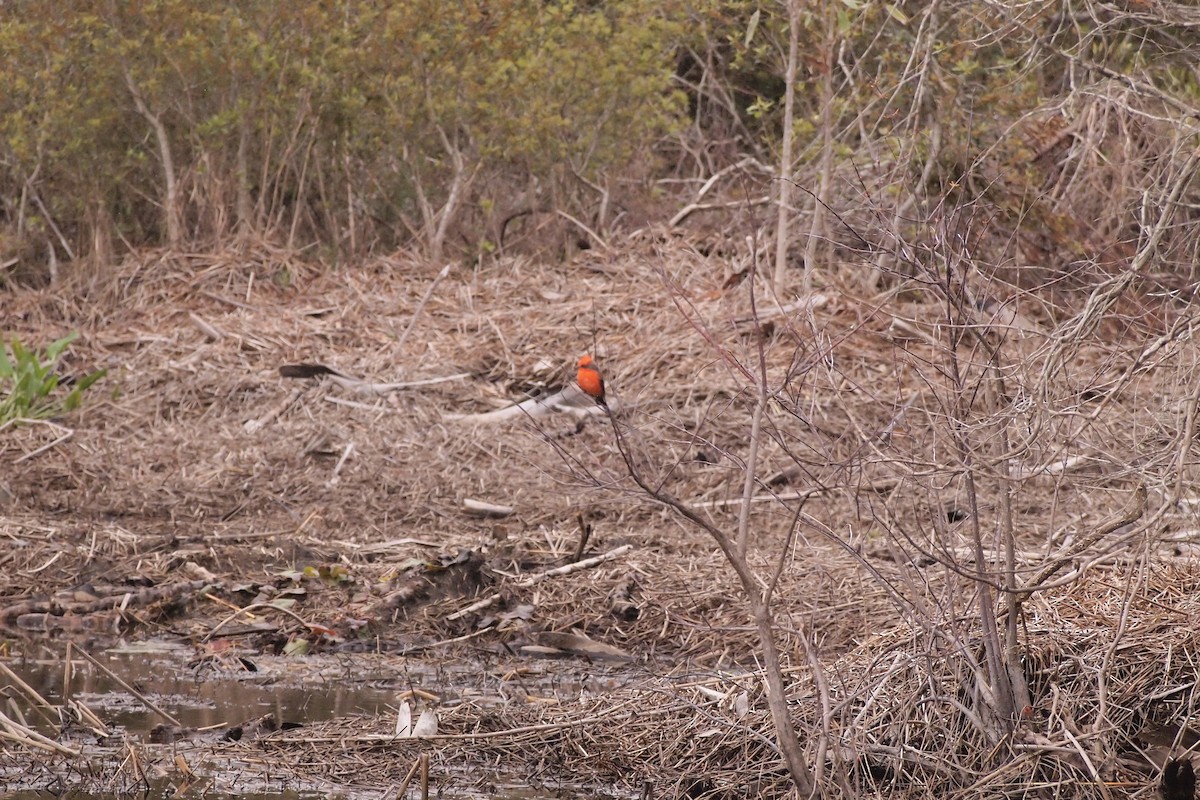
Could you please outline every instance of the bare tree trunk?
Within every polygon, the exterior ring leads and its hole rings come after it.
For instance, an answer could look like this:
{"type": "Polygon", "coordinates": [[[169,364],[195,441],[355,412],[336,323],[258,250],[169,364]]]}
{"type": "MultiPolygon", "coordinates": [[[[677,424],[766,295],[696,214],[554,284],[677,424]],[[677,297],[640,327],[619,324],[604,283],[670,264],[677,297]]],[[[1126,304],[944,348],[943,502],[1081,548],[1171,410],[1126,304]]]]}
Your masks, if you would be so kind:
{"type": "Polygon", "coordinates": [[[249,125],[245,117],[239,127],[238,145],[236,153],[236,228],[239,235],[245,236],[253,230],[254,209],[250,195],[248,153],[250,136],[249,125]]]}
{"type": "Polygon", "coordinates": [[[833,74],[836,61],[836,13],[833,0],[826,0],[825,33],[821,87],[821,121],[822,143],[818,189],[813,201],[813,215],[805,252],[803,282],[803,289],[806,294],[811,291],[811,277],[813,266],[828,249],[822,245],[829,240],[825,219],[825,210],[828,205],[833,165],[833,74]]]}
{"type": "Polygon", "coordinates": [[[91,232],[91,238],[92,244],[90,257],[96,268],[111,262],[113,249],[111,236],[112,220],[104,203],[97,192],[97,199],[89,203],[88,222],[91,232]]]}
{"type": "Polygon", "coordinates": [[[964,273],[956,282],[952,264],[947,262],[941,279],[945,312],[944,373],[950,381],[952,395],[948,399],[950,431],[964,479],[969,509],[971,543],[974,551],[974,579],[987,679],[978,689],[982,695],[982,707],[991,718],[984,720],[996,742],[1010,731],[1017,718],[1017,696],[1012,681],[1013,671],[1009,662],[1010,649],[1000,635],[990,568],[993,562],[986,555],[980,518],[976,457],[970,434],[971,422],[972,387],[968,387],[958,355],[962,337],[966,334],[967,308],[970,302],[966,294],[964,273]]]}
{"type": "Polygon", "coordinates": [[[804,798],[811,798],[819,795],[806,761],[788,710],[779,654],[774,638],[774,624],[770,606],[764,598],[751,592],[749,596],[758,635],[768,693],[768,703],[784,763],[800,796],[804,798]]]}
{"type": "Polygon", "coordinates": [[[125,80],[138,112],[148,121],[154,131],[159,149],[165,184],[165,196],[163,202],[163,210],[167,236],[167,245],[172,248],[176,248],[182,243],[182,224],[178,200],[178,188],[169,136],[160,114],[152,112],[145,103],[142,93],[136,84],[130,71],[126,69],[124,73],[125,80]]]}
{"type": "Polygon", "coordinates": [[[438,134],[453,166],[453,173],[446,201],[438,213],[438,221],[436,227],[431,233],[429,244],[430,253],[434,261],[441,261],[444,242],[451,223],[457,210],[464,189],[465,175],[465,164],[461,151],[447,136],[439,125],[438,134]]]}
{"type": "MultiPolygon", "coordinates": [[[[800,0],[784,0],[789,20],[789,39],[788,56],[785,74],[785,100],[780,163],[777,176],[778,194],[775,259],[772,287],[777,293],[781,288],[785,276],[789,238],[793,158],[795,81],[797,69],[800,29],[800,0]]],[[[805,283],[807,284],[808,264],[805,264],[805,283]]]]}
{"type": "Polygon", "coordinates": [[[748,545],[749,518],[755,484],[759,446],[762,434],[761,429],[762,418],[768,401],[768,394],[766,390],[766,377],[765,372],[761,377],[762,382],[752,417],[752,426],[750,435],[749,452],[747,456],[742,496],[743,500],[739,514],[737,538],[737,552],[739,557],[744,559],[747,555],[748,545]]]}
{"type": "Polygon", "coordinates": [[[354,184],[352,174],[352,168],[349,155],[343,154],[343,166],[346,182],[347,223],[349,242],[349,251],[352,256],[357,254],[358,248],[358,224],[355,206],[354,184]]]}
{"type": "MultiPolygon", "coordinates": [[[[996,466],[1000,473],[999,500],[1000,520],[1004,551],[1004,577],[1006,624],[1004,639],[1004,665],[1008,675],[1015,709],[1021,714],[1031,703],[1027,681],[1022,667],[1018,631],[1019,605],[1016,550],[1016,536],[1012,505],[1013,480],[1009,428],[1010,421],[1002,416],[998,421],[999,452],[1001,460],[996,466]]],[[[992,406],[997,414],[1007,393],[1000,361],[1001,345],[997,344],[991,351],[992,406]]]]}
{"type": "Polygon", "coordinates": [[[819,798],[821,794],[807,763],[787,706],[786,690],[778,648],[774,639],[775,631],[770,599],[772,586],[761,581],[750,566],[748,560],[739,554],[736,540],[658,486],[652,486],[640,472],[617,419],[613,418],[613,429],[618,449],[634,482],[650,497],[668,507],[704,531],[713,539],[736,574],[751,611],[759,641],[763,672],[767,685],[767,700],[776,732],[777,742],[783,762],[801,798],[819,798]]]}

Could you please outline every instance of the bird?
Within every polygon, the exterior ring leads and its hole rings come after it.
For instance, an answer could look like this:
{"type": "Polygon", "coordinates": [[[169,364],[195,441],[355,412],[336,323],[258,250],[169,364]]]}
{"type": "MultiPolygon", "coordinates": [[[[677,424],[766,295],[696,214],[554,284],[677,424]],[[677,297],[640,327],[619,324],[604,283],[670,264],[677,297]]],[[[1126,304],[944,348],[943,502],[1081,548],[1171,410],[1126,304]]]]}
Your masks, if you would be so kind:
{"type": "Polygon", "coordinates": [[[604,380],[593,358],[589,354],[585,354],[577,361],[577,369],[576,380],[580,388],[600,405],[607,408],[604,380]]]}

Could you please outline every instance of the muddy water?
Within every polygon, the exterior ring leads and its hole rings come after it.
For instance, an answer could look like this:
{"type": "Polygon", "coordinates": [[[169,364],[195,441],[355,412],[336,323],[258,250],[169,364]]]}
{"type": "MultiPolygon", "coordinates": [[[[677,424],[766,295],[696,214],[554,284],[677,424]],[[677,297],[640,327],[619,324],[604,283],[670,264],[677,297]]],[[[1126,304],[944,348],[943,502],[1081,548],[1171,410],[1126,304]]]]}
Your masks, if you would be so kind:
{"type": "MultiPolygon", "coordinates": [[[[395,705],[396,692],[340,682],[311,686],[271,686],[272,676],[252,673],[239,661],[231,661],[219,675],[211,664],[189,664],[191,649],[156,644],[142,647],[110,650],[94,657],[112,672],[174,716],[185,728],[227,727],[270,713],[279,721],[305,723],[351,714],[381,715],[388,713],[388,704],[395,705]],[[229,671],[230,666],[242,671],[240,675],[229,671]]],[[[163,720],[110,677],[85,662],[76,660],[71,683],[71,696],[98,713],[106,723],[132,734],[145,734],[163,720]]],[[[52,704],[62,703],[64,660],[61,656],[11,662],[8,666],[52,704]]]]}
{"type": "MultiPolygon", "coordinates": [[[[151,643],[94,653],[94,658],[189,729],[211,729],[215,739],[228,727],[269,714],[286,723],[309,723],[346,715],[395,716],[398,690],[406,683],[437,692],[467,686],[466,673],[406,663],[400,676],[395,669],[374,677],[363,673],[362,663],[313,665],[316,659],[295,660],[264,657],[244,660],[226,656],[219,664],[196,660],[193,648],[170,643],[151,643]]],[[[92,710],[117,734],[144,741],[163,719],[111,677],[76,656],[74,660],[69,695],[92,710]]],[[[63,702],[65,655],[61,647],[32,645],[23,657],[3,659],[3,663],[53,705],[63,702]]],[[[0,759],[0,798],[7,800],[106,800],[115,794],[82,792],[60,785],[53,791],[40,791],[46,779],[22,778],[20,766],[0,759]]],[[[247,786],[237,793],[197,789],[188,792],[188,797],[212,800],[313,800],[332,797],[391,798],[388,792],[340,791],[338,786],[309,791],[266,791],[270,786],[247,786]]],[[[487,797],[532,800],[611,797],[593,788],[542,790],[510,785],[495,788],[487,797]]],[[[19,712],[31,726],[54,739],[58,730],[40,718],[5,676],[0,675],[0,709],[19,712]]],[[[532,678],[528,688],[548,693],[578,691],[585,686],[561,674],[570,670],[552,671],[553,678],[532,678]]],[[[176,785],[164,778],[139,784],[139,800],[165,800],[176,796],[176,785]]],[[[440,793],[445,800],[474,800],[482,795],[467,793],[440,793]]],[[[89,758],[102,754],[88,746],[89,758]]]]}

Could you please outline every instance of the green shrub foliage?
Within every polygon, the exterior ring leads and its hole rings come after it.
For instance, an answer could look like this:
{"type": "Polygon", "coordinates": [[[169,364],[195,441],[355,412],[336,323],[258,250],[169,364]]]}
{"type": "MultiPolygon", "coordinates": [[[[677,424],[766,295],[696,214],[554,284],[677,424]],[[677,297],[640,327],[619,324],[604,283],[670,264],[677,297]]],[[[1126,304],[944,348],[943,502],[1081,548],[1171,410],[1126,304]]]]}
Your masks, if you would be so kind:
{"type": "Polygon", "coordinates": [[[0,218],[10,251],[32,241],[51,243],[61,256],[84,255],[100,242],[122,240],[134,246],[170,243],[171,215],[185,241],[218,241],[234,233],[272,236],[299,245],[316,242],[342,250],[442,238],[475,246],[472,237],[484,238],[487,213],[569,201],[570,191],[640,162],[655,140],[678,125],[685,103],[671,84],[677,43],[684,30],[684,6],[643,0],[585,3],[510,0],[369,2],[365,0],[215,3],[198,0],[82,0],[62,5],[16,0],[0,7],[0,182],[0,218]]]}
{"type": "Polygon", "coordinates": [[[55,370],[61,355],[78,336],[76,331],[52,343],[42,350],[30,350],[14,337],[7,343],[0,341],[0,425],[4,426],[21,420],[53,418],[81,407],[83,395],[91,386],[106,375],[107,371],[103,369],[64,383],[55,370]]]}
{"type": "MultiPolygon", "coordinates": [[[[630,204],[628,194],[664,173],[702,180],[746,154],[777,165],[790,8],[799,37],[792,179],[809,188],[830,173],[841,192],[828,200],[858,225],[908,217],[913,206],[983,202],[997,209],[999,240],[1027,244],[1019,260],[1054,252],[1067,261],[1115,251],[1138,236],[1135,211],[1159,174],[1163,152],[1180,153],[1200,104],[1200,87],[1186,43],[1194,33],[1184,5],[1092,5],[1079,14],[1064,0],[1031,15],[1018,6],[970,0],[933,4],[911,0],[578,0],[245,0],[237,3],[194,0],[79,0],[65,4],[10,0],[0,8],[0,262],[106,254],[105,248],[217,243],[245,234],[338,255],[415,244],[429,251],[485,252],[512,221],[563,211],[600,230],[630,204]]],[[[1178,263],[1195,261],[1196,236],[1172,237],[1164,246],[1178,263]]]]}

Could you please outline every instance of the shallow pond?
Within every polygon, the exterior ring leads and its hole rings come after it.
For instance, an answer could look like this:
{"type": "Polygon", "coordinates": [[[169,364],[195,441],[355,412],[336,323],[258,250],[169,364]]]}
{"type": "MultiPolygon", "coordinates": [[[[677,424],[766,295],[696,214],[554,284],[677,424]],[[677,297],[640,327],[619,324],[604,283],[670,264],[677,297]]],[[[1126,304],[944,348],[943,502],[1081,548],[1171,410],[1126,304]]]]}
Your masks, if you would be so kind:
{"type": "MultiPolygon", "coordinates": [[[[365,673],[361,658],[288,659],[277,657],[223,655],[219,661],[195,658],[195,649],[178,644],[153,642],[104,650],[92,655],[112,676],[77,655],[72,658],[69,697],[92,710],[114,735],[95,746],[95,737],[77,728],[70,738],[59,737],[57,721],[40,714],[7,676],[0,674],[0,709],[44,735],[82,748],[89,759],[122,759],[122,741],[171,743],[162,737],[163,717],[147,706],[152,703],[171,715],[184,730],[179,739],[217,741],[234,726],[269,715],[280,723],[300,725],[352,715],[395,719],[400,694],[405,686],[427,692],[470,693],[475,703],[485,703],[502,682],[476,667],[449,668],[412,661],[391,662],[376,674],[365,673]]],[[[78,791],[69,776],[60,781],[46,770],[24,769],[18,761],[0,757],[0,791],[11,800],[98,800],[117,796],[161,800],[178,796],[179,779],[148,775],[132,795],[127,786],[115,792],[78,791]]],[[[244,782],[245,791],[206,790],[205,771],[235,771],[239,766],[223,758],[219,765],[208,759],[193,764],[199,779],[186,795],[195,798],[257,800],[312,800],[330,797],[384,797],[389,786],[374,790],[323,785],[309,790],[277,790],[270,780],[244,782]]],[[[63,703],[66,662],[64,647],[32,644],[23,656],[1,660],[23,681],[55,707],[63,703]]],[[[485,793],[436,791],[441,798],[501,797],[516,800],[611,796],[594,788],[556,788],[550,791],[505,783],[503,775],[485,793]]],[[[518,679],[523,689],[543,692],[578,691],[590,681],[610,685],[623,679],[598,676],[579,677],[566,667],[518,679]]],[[[283,781],[294,788],[304,781],[283,781]]],[[[494,702],[504,702],[498,692],[494,702]]],[[[419,796],[412,788],[407,796],[419,796]]]]}

